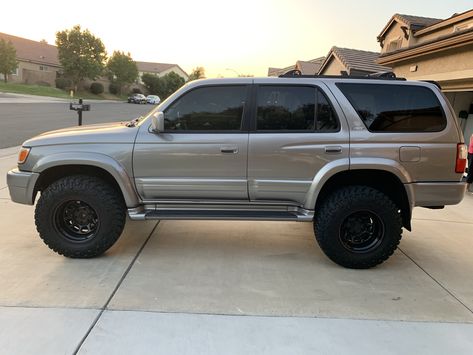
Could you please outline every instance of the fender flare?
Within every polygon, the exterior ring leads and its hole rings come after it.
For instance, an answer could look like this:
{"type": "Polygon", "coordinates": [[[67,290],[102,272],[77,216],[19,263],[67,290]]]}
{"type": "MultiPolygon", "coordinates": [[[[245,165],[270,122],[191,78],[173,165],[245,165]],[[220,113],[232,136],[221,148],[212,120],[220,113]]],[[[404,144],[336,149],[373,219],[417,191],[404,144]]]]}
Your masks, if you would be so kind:
{"type": "Polygon", "coordinates": [[[118,185],[123,195],[125,202],[128,207],[136,207],[139,203],[138,196],[133,183],[125,169],[120,163],[111,157],[101,153],[79,152],[69,152],[65,153],[59,153],[45,156],[39,159],[32,168],[33,171],[40,174],[50,168],[67,165],[81,165],[97,167],[106,171],[112,176],[118,185]]]}

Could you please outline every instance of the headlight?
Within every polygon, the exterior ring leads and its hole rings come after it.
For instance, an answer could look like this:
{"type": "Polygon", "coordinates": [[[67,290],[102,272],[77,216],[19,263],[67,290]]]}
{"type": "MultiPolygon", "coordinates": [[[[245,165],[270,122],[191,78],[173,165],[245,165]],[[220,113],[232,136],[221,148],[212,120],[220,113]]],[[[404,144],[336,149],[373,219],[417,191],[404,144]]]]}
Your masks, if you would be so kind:
{"type": "Polygon", "coordinates": [[[31,149],[31,148],[22,147],[19,152],[18,159],[18,164],[23,164],[26,160],[28,156],[31,149]]]}

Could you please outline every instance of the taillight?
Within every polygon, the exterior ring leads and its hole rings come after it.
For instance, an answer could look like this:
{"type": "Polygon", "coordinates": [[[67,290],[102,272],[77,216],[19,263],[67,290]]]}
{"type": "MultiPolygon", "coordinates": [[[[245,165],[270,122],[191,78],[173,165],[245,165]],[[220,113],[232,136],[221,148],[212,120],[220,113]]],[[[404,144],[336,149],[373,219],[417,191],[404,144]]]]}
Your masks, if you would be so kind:
{"type": "Polygon", "coordinates": [[[457,152],[456,161],[455,172],[457,173],[461,173],[463,174],[465,170],[467,161],[467,148],[465,144],[461,143],[457,144],[457,152]]]}

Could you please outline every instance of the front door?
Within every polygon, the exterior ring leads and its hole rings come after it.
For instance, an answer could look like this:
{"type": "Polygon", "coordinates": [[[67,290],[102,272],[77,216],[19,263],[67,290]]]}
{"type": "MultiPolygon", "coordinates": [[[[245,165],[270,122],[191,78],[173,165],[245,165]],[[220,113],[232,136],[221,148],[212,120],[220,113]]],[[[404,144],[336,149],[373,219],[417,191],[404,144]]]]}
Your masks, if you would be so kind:
{"type": "Polygon", "coordinates": [[[164,112],[165,124],[163,133],[152,132],[148,122],[141,127],[135,145],[133,162],[136,187],[143,200],[189,200],[210,199],[223,200],[228,199],[248,201],[247,178],[247,161],[248,131],[244,126],[244,110],[249,92],[248,85],[226,85],[224,86],[201,86],[187,91],[166,108],[164,112]]]}

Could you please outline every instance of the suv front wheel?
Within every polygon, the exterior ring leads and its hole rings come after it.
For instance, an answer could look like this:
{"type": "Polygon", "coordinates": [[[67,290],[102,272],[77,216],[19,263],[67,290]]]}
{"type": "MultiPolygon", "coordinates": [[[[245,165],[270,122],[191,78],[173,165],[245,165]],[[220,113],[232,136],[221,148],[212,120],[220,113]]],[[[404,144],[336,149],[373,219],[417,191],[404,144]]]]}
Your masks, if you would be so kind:
{"type": "Polygon", "coordinates": [[[93,177],[77,175],[65,177],[54,182],[43,191],[36,207],[35,214],[36,226],[40,236],[49,247],[56,252],[67,257],[76,258],[91,258],[102,254],[114,244],[122,233],[126,218],[125,207],[123,199],[119,193],[103,180],[93,177]]]}
{"type": "Polygon", "coordinates": [[[402,223],[399,209],[393,201],[385,194],[373,188],[365,186],[349,186],[336,191],[325,199],[316,215],[314,223],[315,236],[323,252],[334,262],[345,267],[359,269],[370,268],[383,262],[391,256],[397,247],[402,237],[402,223]]]}

